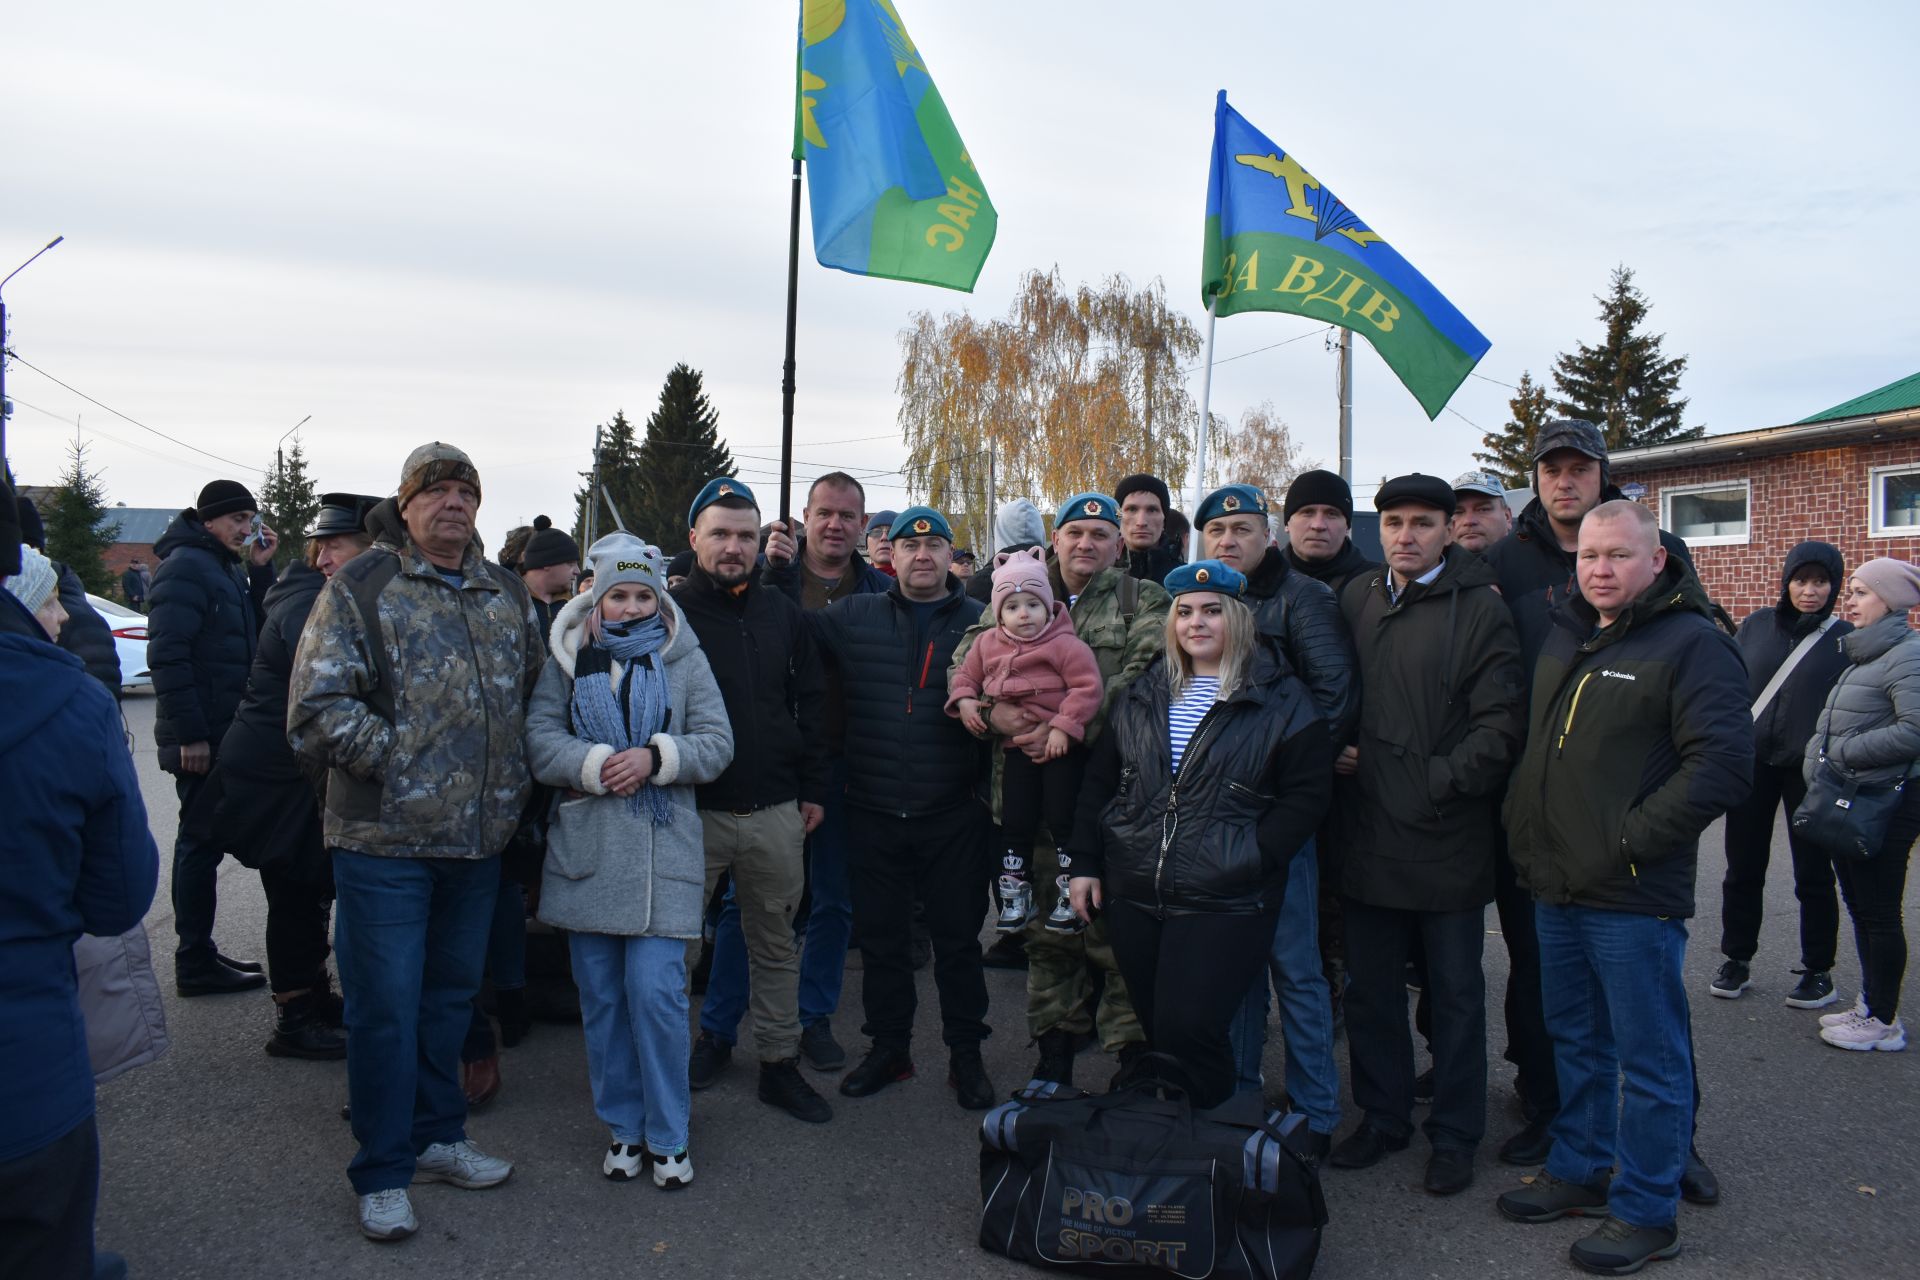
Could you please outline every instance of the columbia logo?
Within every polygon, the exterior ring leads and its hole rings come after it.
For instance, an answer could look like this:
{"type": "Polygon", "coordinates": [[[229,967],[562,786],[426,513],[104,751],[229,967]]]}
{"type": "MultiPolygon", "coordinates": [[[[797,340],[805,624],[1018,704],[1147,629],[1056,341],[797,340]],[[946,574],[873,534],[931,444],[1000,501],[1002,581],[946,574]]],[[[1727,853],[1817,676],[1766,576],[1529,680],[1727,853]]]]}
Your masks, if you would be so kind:
{"type": "Polygon", "coordinates": [[[1631,682],[1636,681],[1637,677],[1629,673],[1607,669],[1603,669],[1600,673],[1603,677],[1619,679],[1631,682]]]}

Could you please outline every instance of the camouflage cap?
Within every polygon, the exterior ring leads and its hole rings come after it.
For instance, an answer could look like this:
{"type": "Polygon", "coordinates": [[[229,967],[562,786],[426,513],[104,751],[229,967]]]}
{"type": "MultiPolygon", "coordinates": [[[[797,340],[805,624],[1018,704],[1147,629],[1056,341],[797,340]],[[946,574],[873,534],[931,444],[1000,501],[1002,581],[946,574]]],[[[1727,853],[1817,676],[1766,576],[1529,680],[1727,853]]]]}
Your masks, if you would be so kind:
{"type": "Polygon", "coordinates": [[[1569,418],[1550,422],[1541,427],[1536,438],[1533,460],[1536,464],[1549,453],[1563,449],[1571,449],[1603,463],[1609,459],[1602,433],[1596,425],[1585,420],[1569,418]]]}
{"type": "Polygon", "coordinates": [[[433,441],[418,447],[409,454],[403,466],[397,497],[397,508],[403,511],[410,499],[426,488],[448,480],[458,480],[469,484],[478,496],[481,491],[480,478],[468,455],[457,447],[443,442],[433,441]]]}

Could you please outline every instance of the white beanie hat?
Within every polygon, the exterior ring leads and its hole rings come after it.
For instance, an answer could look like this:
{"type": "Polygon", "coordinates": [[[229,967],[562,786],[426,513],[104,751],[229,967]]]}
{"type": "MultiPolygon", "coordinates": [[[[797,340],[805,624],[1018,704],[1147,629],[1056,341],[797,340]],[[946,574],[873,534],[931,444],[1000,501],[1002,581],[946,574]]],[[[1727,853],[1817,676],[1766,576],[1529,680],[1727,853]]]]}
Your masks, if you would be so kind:
{"type": "Polygon", "coordinates": [[[665,565],[661,551],[628,532],[614,532],[601,537],[587,551],[587,567],[593,573],[592,598],[596,605],[612,586],[623,583],[642,585],[650,589],[657,598],[665,594],[665,565]]]}
{"type": "Polygon", "coordinates": [[[57,577],[51,561],[28,544],[20,544],[22,566],[21,573],[5,578],[4,587],[31,613],[37,613],[57,589],[57,577]]]}

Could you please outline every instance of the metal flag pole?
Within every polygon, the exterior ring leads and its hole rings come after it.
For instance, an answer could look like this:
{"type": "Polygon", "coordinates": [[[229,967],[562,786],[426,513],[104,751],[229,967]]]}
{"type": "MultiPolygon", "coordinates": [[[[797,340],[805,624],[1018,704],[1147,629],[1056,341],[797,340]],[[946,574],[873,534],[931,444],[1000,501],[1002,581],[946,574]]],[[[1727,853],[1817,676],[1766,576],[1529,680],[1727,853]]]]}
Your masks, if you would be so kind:
{"type": "Polygon", "coordinates": [[[1339,471],[1341,478],[1351,486],[1353,465],[1352,412],[1352,331],[1343,327],[1339,331],[1337,354],[1338,388],[1339,471]]]}
{"type": "Polygon", "coordinates": [[[1193,505],[1190,512],[1188,560],[1192,562],[1200,558],[1200,534],[1196,517],[1206,491],[1205,473],[1207,452],[1207,442],[1210,431],[1210,396],[1217,310],[1217,295],[1209,299],[1200,403],[1200,419],[1194,478],[1193,505]]]}
{"type": "Polygon", "coordinates": [[[990,569],[993,557],[998,549],[996,545],[997,529],[996,510],[997,506],[996,481],[997,442],[989,442],[985,508],[986,548],[985,563],[990,569]]]}
{"type": "Polygon", "coordinates": [[[792,163],[789,240],[789,258],[785,342],[782,389],[782,437],[780,475],[779,518],[792,531],[790,508],[796,364],[797,289],[802,181],[802,158],[796,153],[792,163]]]}

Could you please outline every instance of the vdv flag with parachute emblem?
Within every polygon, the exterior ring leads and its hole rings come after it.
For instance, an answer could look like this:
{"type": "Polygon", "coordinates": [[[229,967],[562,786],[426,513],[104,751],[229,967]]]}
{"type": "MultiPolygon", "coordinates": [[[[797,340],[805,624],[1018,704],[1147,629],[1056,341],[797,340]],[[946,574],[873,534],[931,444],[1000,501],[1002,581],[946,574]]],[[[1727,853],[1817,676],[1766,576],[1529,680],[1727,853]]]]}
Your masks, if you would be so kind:
{"type": "Polygon", "coordinates": [[[995,237],[998,218],[942,99],[891,0],[802,0],[794,155],[806,162],[815,251],[820,264],[854,273],[901,279],[971,291],[995,237]]]}
{"type": "Polygon", "coordinates": [[[1292,156],[1275,145],[1228,105],[1224,89],[1218,96],[1208,195],[1203,266],[1203,300],[1216,299],[1220,317],[1255,310],[1282,311],[1325,320],[1363,335],[1433,419],[1490,347],[1489,341],[1416,270],[1292,156]]]}

